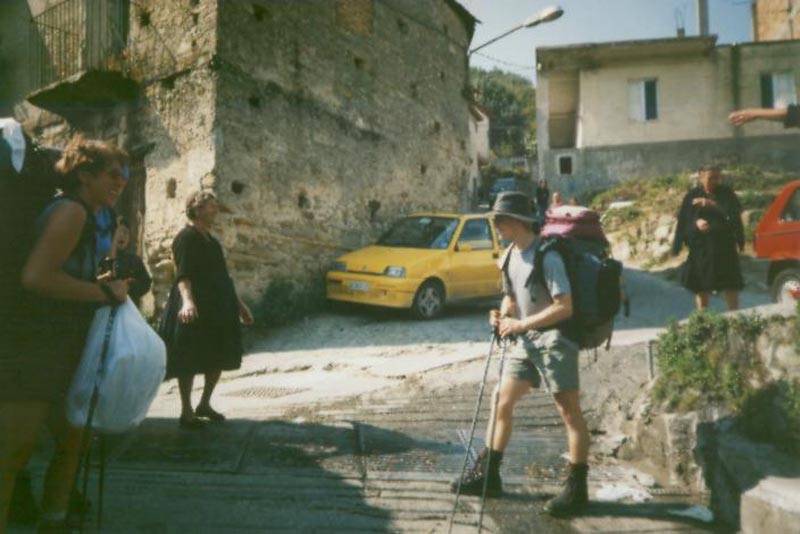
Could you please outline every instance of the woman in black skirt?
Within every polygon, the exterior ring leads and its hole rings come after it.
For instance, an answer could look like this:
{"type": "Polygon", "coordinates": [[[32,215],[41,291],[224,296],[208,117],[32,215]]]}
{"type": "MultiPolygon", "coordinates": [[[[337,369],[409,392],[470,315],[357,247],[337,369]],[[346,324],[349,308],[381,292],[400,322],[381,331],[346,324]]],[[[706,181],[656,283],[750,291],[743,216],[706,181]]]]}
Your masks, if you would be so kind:
{"type": "Polygon", "coordinates": [[[685,243],[689,249],[689,255],[682,274],[682,284],[696,295],[696,305],[699,310],[707,308],[711,292],[723,291],[729,311],[738,308],[739,292],[744,285],[741,273],[738,253],[744,249],[744,234],[741,216],[741,207],[738,197],[732,189],[720,183],[720,169],[714,166],[702,166],[699,171],[700,185],[687,193],[680,209],[672,252],[676,256],[685,243]]]}
{"type": "Polygon", "coordinates": [[[186,212],[190,222],[176,237],[172,246],[173,257],[176,265],[176,279],[160,322],[159,331],[167,346],[167,378],[178,377],[182,408],[179,422],[182,427],[197,428],[203,425],[202,418],[223,422],[225,416],[211,408],[211,396],[223,370],[231,370],[240,368],[243,350],[241,339],[240,321],[247,326],[254,322],[251,312],[235,291],[234,284],[227,270],[221,245],[210,233],[218,212],[216,199],[212,193],[199,191],[187,199],[186,212]],[[199,404],[193,409],[191,399],[194,374],[205,374],[204,390],[199,404]]]}

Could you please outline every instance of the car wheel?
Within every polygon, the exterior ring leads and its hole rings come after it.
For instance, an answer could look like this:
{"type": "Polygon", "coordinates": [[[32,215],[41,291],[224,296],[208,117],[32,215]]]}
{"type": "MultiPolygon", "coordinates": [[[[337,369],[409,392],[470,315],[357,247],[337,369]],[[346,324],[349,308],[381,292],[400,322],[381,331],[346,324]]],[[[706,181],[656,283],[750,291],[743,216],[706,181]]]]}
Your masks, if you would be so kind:
{"type": "Polygon", "coordinates": [[[800,295],[800,268],[788,268],[779,272],[773,281],[770,290],[772,296],[772,300],[777,303],[790,302],[794,303],[800,295]]]}
{"type": "Polygon", "coordinates": [[[428,280],[421,285],[416,294],[412,306],[412,313],[416,318],[426,320],[436,318],[442,314],[444,307],[444,290],[440,282],[432,280],[428,280]]]}

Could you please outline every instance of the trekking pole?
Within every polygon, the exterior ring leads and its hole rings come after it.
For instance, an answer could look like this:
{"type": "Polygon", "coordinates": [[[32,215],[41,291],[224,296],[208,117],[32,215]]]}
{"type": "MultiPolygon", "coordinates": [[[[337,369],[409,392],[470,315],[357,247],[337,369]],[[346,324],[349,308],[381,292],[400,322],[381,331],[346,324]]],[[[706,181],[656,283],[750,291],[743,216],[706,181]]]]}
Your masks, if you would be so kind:
{"type": "Polygon", "coordinates": [[[493,444],[496,429],[497,409],[499,400],[499,396],[502,384],[503,372],[509,341],[508,337],[502,338],[502,347],[499,368],[499,373],[497,391],[497,395],[493,396],[493,404],[490,417],[492,418],[489,423],[491,427],[489,434],[489,442],[486,447],[487,453],[487,460],[484,469],[484,475],[480,507],[478,526],[478,533],[480,534],[482,530],[482,524],[484,513],[489,474],[493,444]]]}
{"type": "Polygon", "coordinates": [[[494,345],[499,339],[496,327],[492,333],[489,350],[485,362],[483,377],[480,385],[479,392],[474,415],[472,421],[462,469],[459,477],[456,492],[455,500],[449,523],[448,534],[452,532],[455,516],[457,509],[463,478],[466,471],[472,447],[476,427],[481,405],[494,345]]]}

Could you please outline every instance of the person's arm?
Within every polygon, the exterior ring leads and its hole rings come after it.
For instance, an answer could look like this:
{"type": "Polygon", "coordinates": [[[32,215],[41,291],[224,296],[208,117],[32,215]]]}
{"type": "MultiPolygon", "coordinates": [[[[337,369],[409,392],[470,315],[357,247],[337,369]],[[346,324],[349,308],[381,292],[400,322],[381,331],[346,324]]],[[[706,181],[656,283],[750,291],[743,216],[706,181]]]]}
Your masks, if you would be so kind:
{"type": "MultiPolygon", "coordinates": [[[[500,305],[499,309],[494,309],[490,311],[490,325],[494,328],[498,328],[502,319],[509,317],[514,317],[516,314],[516,304],[513,293],[511,282],[503,268],[501,266],[501,274],[503,298],[500,305]]],[[[505,265],[508,260],[507,255],[511,253],[510,247],[503,257],[502,263],[505,265]]]]}
{"type": "Polygon", "coordinates": [[[240,296],[237,292],[238,307],[239,317],[241,323],[247,326],[254,324],[254,318],[251,311],[247,305],[240,296]]]}
{"type": "Polygon", "coordinates": [[[181,278],[178,282],[178,289],[180,293],[182,301],[182,306],[178,313],[178,317],[180,321],[186,324],[192,322],[199,317],[199,314],[194,299],[191,282],[188,278],[181,278]]]}
{"type": "Polygon", "coordinates": [[[87,302],[106,303],[113,298],[117,302],[124,302],[128,292],[128,284],[124,281],[105,282],[105,290],[103,285],[81,280],[65,273],[62,268],[72,252],[79,242],[87,216],[86,211],[75,202],[65,202],[54,209],[24,266],[21,275],[21,285],[27,290],[52,299],[87,302]]]}
{"type": "Polygon", "coordinates": [[[504,336],[521,334],[530,330],[536,330],[546,328],[567,320],[573,316],[573,307],[570,284],[562,258],[558,253],[550,252],[545,255],[542,262],[544,282],[549,293],[552,297],[552,303],[541,311],[519,320],[511,319],[504,319],[500,325],[500,334],[504,336]]]}
{"type": "Polygon", "coordinates": [[[735,111],[728,116],[729,120],[733,125],[738,126],[756,120],[767,120],[779,122],[785,121],[787,116],[788,108],[777,109],[761,108],[749,108],[735,111]]]}
{"type": "Polygon", "coordinates": [[[176,267],[177,284],[178,290],[181,296],[182,305],[178,313],[178,319],[185,324],[191,323],[199,317],[199,313],[195,302],[192,285],[192,279],[200,267],[197,263],[197,253],[192,234],[185,232],[181,232],[178,236],[173,244],[173,254],[176,267]]]}
{"type": "Polygon", "coordinates": [[[133,254],[125,254],[125,255],[130,263],[133,280],[130,286],[130,291],[129,293],[132,299],[137,300],[147,293],[150,289],[152,285],[152,279],[147,270],[141,258],[133,254]]]}
{"type": "Polygon", "coordinates": [[[684,244],[688,243],[688,241],[694,226],[694,221],[692,221],[692,204],[691,193],[687,193],[682,202],[678,215],[676,228],[671,252],[673,256],[677,256],[680,252],[684,244]]]}
{"type": "Polygon", "coordinates": [[[735,192],[731,188],[730,193],[731,200],[730,201],[728,213],[726,214],[728,221],[732,228],[740,252],[744,250],[745,241],[744,230],[741,213],[742,210],[740,202],[735,192]]]}

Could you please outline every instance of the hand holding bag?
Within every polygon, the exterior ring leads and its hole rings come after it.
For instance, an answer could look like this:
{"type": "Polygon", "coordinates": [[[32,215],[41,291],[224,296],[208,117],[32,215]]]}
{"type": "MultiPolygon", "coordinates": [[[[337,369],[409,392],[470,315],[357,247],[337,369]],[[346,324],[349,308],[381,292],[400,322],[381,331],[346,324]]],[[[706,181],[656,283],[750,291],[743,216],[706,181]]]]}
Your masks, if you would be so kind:
{"type": "Polygon", "coordinates": [[[154,399],[165,374],[166,366],[166,348],[159,336],[146,322],[129,297],[124,304],[115,307],[103,306],[96,311],[87,339],[79,366],[74,375],[66,398],[67,418],[70,424],[80,428],[88,424],[95,430],[104,433],[123,432],[141,423],[154,399]]]}

